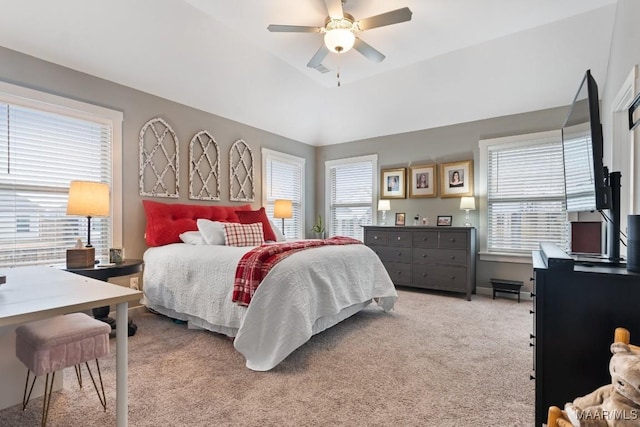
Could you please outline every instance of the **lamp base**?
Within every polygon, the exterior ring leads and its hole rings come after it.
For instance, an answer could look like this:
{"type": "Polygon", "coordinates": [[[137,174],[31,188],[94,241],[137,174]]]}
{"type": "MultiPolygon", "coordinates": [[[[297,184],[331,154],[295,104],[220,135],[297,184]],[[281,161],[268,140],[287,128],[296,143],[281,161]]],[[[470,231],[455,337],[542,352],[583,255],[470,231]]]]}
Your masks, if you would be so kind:
{"type": "Polygon", "coordinates": [[[473,225],[470,222],[469,209],[465,209],[466,213],[466,216],[464,226],[466,227],[470,227],[473,225]]]}
{"type": "Polygon", "coordinates": [[[95,266],[95,247],[90,247],[88,248],[81,248],[67,249],[66,254],[66,265],[67,269],[82,268],[86,268],[95,266]]]}
{"type": "Polygon", "coordinates": [[[386,225],[386,211],[382,211],[382,225],[386,225]]]}

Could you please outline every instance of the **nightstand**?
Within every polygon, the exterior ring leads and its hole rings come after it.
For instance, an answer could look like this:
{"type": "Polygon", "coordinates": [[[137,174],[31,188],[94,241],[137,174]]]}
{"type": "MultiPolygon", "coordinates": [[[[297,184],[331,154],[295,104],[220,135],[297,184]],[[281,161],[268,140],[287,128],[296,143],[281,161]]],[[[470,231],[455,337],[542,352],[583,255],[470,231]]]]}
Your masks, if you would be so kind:
{"type": "MultiPolygon", "coordinates": [[[[110,278],[129,275],[141,272],[144,264],[143,260],[135,259],[126,259],[123,263],[101,267],[97,265],[96,266],[81,268],[68,268],[64,270],[88,277],[107,282],[110,278]]],[[[93,316],[97,319],[111,325],[112,329],[116,329],[116,324],[115,320],[109,317],[110,306],[106,306],[93,309],[93,316]]],[[[132,320],[129,320],[128,329],[128,336],[132,336],[136,333],[137,327],[132,320]]]]}

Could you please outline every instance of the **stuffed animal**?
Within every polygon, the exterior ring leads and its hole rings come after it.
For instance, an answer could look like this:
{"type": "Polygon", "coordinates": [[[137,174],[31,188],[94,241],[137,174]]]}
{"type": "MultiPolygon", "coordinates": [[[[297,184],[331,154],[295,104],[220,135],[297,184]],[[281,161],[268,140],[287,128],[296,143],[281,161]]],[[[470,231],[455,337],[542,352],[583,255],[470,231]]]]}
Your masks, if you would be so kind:
{"type": "Polygon", "coordinates": [[[628,345],[620,342],[616,342],[611,345],[612,356],[609,367],[612,383],[601,387],[587,395],[577,398],[572,403],[565,404],[565,412],[575,427],[635,427],[640,426],[640,353],[632,351],[628,345]]]}

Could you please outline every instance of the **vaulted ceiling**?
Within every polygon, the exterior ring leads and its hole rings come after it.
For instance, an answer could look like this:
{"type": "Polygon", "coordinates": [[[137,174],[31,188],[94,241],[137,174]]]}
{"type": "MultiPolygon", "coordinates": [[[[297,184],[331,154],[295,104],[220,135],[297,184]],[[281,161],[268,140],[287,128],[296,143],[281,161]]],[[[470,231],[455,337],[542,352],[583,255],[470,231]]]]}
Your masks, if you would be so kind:
{"type": "Polygon", "coordinates": [[[357,36],[387,56],[381,63],[371,62],[354,50],[339,55],[330,53],[322,64],[332,71],[323,74],[305,65],[322,44],[322,33],[272,33],[266,30],[269,24],[322,26],[328,13],[324,0],[254,0],[234,1],[212,0],[0,0],[0,45],[312,145],[334,144],[570,104],[586,69],[591,69],[598,82],[605,82],[616,0],[351,0],[344,2],[344,10],[359,19],[408,6],[413,13],[411,21],[363,31],[357,36]]]}

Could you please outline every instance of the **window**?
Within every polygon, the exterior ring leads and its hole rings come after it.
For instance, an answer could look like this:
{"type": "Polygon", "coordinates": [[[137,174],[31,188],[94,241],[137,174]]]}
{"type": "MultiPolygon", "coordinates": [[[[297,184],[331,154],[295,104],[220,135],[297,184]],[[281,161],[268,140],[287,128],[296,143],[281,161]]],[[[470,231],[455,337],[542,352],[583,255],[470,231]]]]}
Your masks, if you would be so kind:
{"type": "Polygon", "coordinates": [[[370,225],[374,216],[374,210],[375,196],[378,190],[376,177],[377,165],[377,154],[330,161],[325,162],[325,175],[327,184],[326,193],[326,205],[328,209],[326,228],[328,236],[346,236],[363,240],[363,225],[370,225]]]}
{"type": "Polygon", "coordinates": [[[287,154],[263,148],[262,153],[263,204],[268,215],[278,227],[282,227],[282,219],[273,219],[274,205],[275,199],[286,199],[292,201],[292,218],[284,220],[284,228],[283,232],[288,239],[304,239],[304,199],[303,195],[304,183],[305,159],[287,154]]]}
{"type": "MultiPolygon", "coordinates": [[[[120,200],[121,180],[112,178],[120,168],[112,164],[112,152],[121,148],[122,113],[3,83],[0,86],[0,267],[41,264],[66,263],[66,249],[74,246],[79,237],[86,244],[87,218],[66,215],[67,194],[71,180],[99,181],[110,184],[113,199],[120,200]]],[[[122,242],[120,217],[92,219],[92,243],[96,249],[96,258],[107,260],[109,247],[122,242]]],[[[120,212],[121,203],[112,201],[112,212],[120,212]]]]}
{"type": "Polygon", "coordinates": [[[565,207],[562,144],[560,131],[542,133],[480,141],[481,179],[486,197],[486,209],[481,208],[482,220],[486,227],[486,235],[481,237],[483,253],[523,255],[529,256],[532,250],[538,250],[540,242],[552,242],[564,248],[567,244],[567,225],[565,207]]]}

